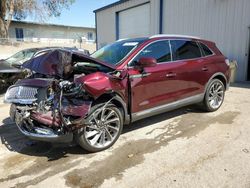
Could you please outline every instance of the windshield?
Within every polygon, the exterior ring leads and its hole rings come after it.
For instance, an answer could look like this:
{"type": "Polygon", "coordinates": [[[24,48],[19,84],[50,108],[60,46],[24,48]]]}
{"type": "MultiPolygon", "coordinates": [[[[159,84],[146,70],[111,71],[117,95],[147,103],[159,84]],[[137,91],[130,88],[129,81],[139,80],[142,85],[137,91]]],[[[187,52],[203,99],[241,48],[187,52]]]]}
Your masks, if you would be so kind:
{"type": "Polygon", "coordinates": [[[36,53],[37,50],[24,50],[22,51],[21,51],[17,53],[6,59],[6,63],[7,62],[10,64],[21,64],[26,61],[33,57],[34,53],[36,53]]]}
{"type": "Polygon", "coordinates": [[[114,43],[110,45],[107,45],[100,49],[91,55],[91,57],[96,58],[100,60],[110,64],[115,65],[119,64],[123,59],[143,42],[145,41],[143,40],[122,40],[124,41],[119,41],[114,43]]]}

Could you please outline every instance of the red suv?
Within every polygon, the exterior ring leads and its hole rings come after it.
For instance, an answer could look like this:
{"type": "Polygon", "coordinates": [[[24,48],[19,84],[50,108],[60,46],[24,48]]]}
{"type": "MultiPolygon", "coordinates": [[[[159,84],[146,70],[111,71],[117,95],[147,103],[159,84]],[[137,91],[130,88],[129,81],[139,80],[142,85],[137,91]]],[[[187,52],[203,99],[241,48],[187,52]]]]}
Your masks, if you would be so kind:
{"type": "Polygon", "coordinates": [[[32,139],[53,142],[72,142],[74,136],[81,147],[91,152],[101,151],[112,146],[122,132],[123,125],[157,114],[195,103],[203,103],[205,109],[210,112],[219,109],[223,102],[225,91],[228,87],[229,73],[229,62],[212,42],[194,37],[184,36],[160,35],[147,38],[143,38],[120,40],[97,51],[89,57],[79,52],[64,50],[55,50],[32,59],[23,64],[24,68],[32,70],[30,76],[18,82],[9,88],[5,96],[5,101],[11,103],[10,116],[16,123],[21,132],[32,139]]]}

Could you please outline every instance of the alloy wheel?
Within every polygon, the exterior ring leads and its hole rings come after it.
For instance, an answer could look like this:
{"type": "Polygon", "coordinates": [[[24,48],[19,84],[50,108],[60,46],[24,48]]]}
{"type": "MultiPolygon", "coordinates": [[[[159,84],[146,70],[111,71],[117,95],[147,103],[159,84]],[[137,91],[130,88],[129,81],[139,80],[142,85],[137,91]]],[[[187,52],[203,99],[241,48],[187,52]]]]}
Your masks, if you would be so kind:
{"type": "Polygon", "coordinates": [[[121,125],[121,121],[118,114],[117,113],[113,108],[107,107],[105,108],[100,108],[95,111],[91,116],[89,120],[89,125],[85,127],[84,135],[89,145],[96,148],[103,148],[108,146],[112,144],[116,139],[119,135],[119,133],[121,125]]]}
{"type": "Polygon", "coordinates": [[[208,101],[209,104],[211,108],[216,109],[220,107],[223,101],[224,97],[224,85],[220,82],[214,82],[211,86],[209,90],[208,101]]]}

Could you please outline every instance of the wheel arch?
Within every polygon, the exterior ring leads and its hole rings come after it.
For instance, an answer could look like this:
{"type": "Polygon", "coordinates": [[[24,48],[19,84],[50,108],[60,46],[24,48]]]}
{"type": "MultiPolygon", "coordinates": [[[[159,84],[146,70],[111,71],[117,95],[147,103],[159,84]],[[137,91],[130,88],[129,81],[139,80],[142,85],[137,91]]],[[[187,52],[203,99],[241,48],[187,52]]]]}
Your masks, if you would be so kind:
{"type": "Polygon", "coordinates": [[[105,93],[99,96],[92,104],[92,106],[98,103],[104,103],[112,99],[112,103],[122,110],[123,117],[124,123],[125,124],[129,124],[130,122],[130,115],[128,114],[127,105],[124,101],[122,97],[117,93],[115,92],[111,92],[113,93],[105,93]]]}
{"type": "Polygon", "coordinates": [[[222,80],[222,82],[226,90],[228,86],[228,81],[226,77],[223,73],[219,72],[214,74],[213,74],[209,80],[206,85],[204,93],[205,92],[206,92],[208,86],[213,79],[219,79],[221,82],[222,80]]]}

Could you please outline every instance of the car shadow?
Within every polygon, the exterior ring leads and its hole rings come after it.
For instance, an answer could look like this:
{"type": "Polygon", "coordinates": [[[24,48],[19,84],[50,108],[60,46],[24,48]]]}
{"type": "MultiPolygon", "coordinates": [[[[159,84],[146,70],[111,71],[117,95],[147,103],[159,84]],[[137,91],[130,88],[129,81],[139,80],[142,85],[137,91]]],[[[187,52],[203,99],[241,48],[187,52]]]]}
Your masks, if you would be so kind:
{"type": "MultiPolygon", "coordinates": [[[[10,152],[15,152],[26,155],[32,156],[43,157],[47,157],[49,161],[57,160],[61,158],[68,157],[71,155],[94,155],[84,150],[80,147],[74,143],[66,144],[59,144],[43,142],[31,140],[20,133],[16,125],[10,118],[7,118],[2,121],[2,125],[0,125],[0,136],[2,145],[6,147],[10,152]]],[[[122,134],[152,125],[153,124],[159,122],[176,117],[177,117],[190,112],[195,113],[203,113],[203,112],[198,105],[195,105],[183,108],[144,119],[133,123],[129,125],[124,126],[123,132],[122,134]]]]}
{"type": "Polygon", "coordinates": [[[0,136],[2,145],[3,145],[11,152],[15,152],[31,156],[43,157],[47,157],[49,161],[56,160],[65,157],[69,154],[76,155],[89,154],[89,153],[82,149],[80,147],[73,143],[65,144],[58,144],[38,141],[32,140],[23,135],[19,130],[16,125],[10,118],[7,118],[2,121],[2,125],[0,127],[0,136]]]}
{"type": "Polygon", "coordinates": [[[184,107],[179,109],[167,112],[157,115],[140,120],[133,123],[124,127],[123,132],[123,134],[131,131],[145,127],[150,126],[153,124],[157,123],[170,119],[181,116],[181,115],[189,113],[205,113],[204,109],[203,111],[200,105],[192,105],[190,106],[184,107]]]}
{"type": "Polygon", "coordinates": [[[5,94],[8,88],[7,86],[5,87],[0,87],[0,96],[5,94]]]}

